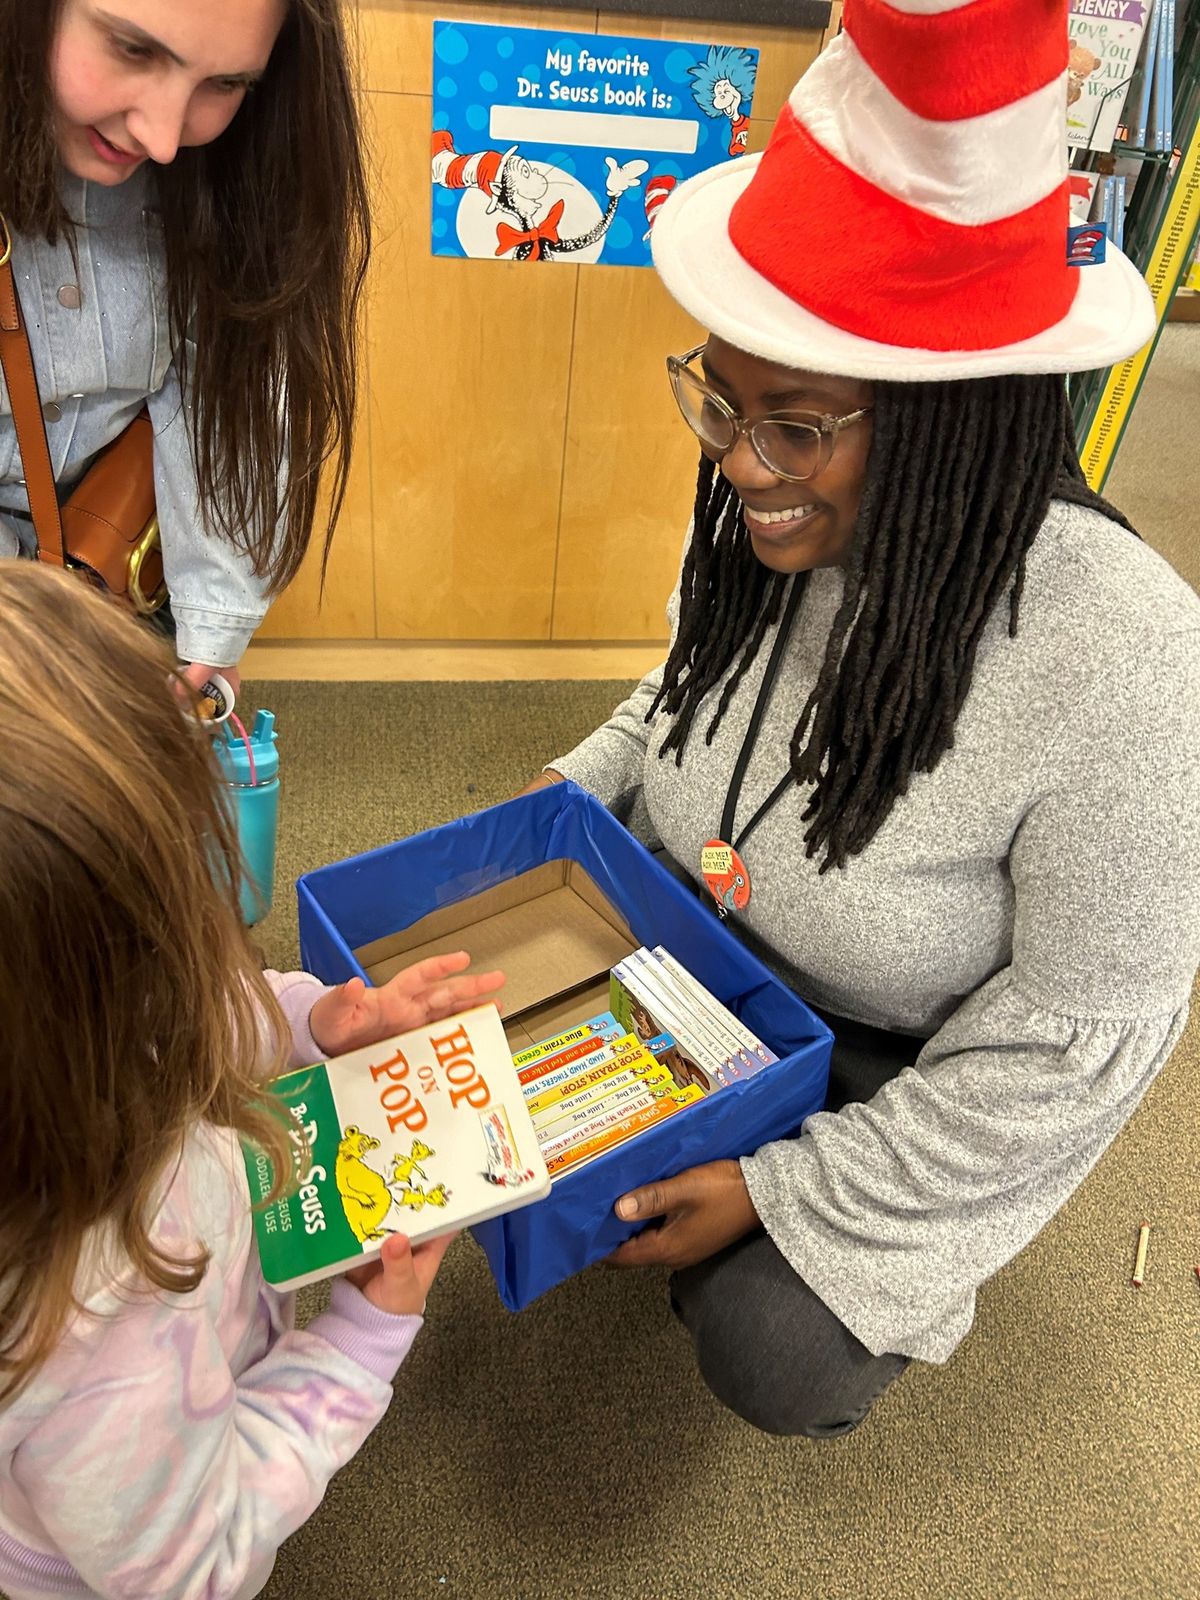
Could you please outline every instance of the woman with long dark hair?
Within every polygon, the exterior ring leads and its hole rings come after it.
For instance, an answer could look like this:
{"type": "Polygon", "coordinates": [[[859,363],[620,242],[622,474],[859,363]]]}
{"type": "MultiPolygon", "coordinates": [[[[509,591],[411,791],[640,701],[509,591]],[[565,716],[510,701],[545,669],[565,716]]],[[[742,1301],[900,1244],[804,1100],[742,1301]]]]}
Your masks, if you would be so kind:
{"type": "MultiPolygon", "coordinates": [[[[314,532],[322,464],[331,460],[328,541],[340,507],[349,459],[355,399],[355,314],[369,243],[367,193],[341,4],[334,0],[58,0],[46,5],[0,0],[0,213],[11,239],[14,278],[29,333],[51,459],[61,499],[145,405],[153,422],[156,502],[178,652],[198,684],[212,667],[235,668],[270,599],[294,575],[314,532]]],[[[37,545],[7,391],[0,394],[0,554],[33,555],[37,545]]]]}

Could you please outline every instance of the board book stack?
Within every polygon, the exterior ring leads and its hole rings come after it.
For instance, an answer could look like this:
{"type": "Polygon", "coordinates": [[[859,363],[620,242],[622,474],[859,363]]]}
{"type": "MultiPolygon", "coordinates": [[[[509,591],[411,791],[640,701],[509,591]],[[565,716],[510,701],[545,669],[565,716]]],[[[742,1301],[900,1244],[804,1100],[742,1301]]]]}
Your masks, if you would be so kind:
{"type": "Polygon", "coordinates": [[[674,1115],[726,1085],[752,1075],[778,1058],[662,947],[638,949],[610,972],[610,1009],[516,1053],[513,1060],[542,1155],[551,1178],[563,1175],[674,1115]]]}
{"type": "Polygon", "coordinates": [[[262,1206],[273,1185],[272,1165],[262,1151],[246,1142],[243,1152],[255,1208],[254,1225],[264,1277],[277,1289],[288,1291],[373,1259],[390,1233],[403,1232],[414,1242],[462,1228],[536,1200],[547,1193],[550,1182],[497,1009],[489,1004],[366,1048],[277,1078],[267,1087],[292,1136],[295,1183],[282,1198],[262,1206]]]}
{"type": "Polygon", "coordinates": [[[613,968],[610,978],[610,1000],[615,1012],[638,1031],[644,1028],[672,1034],[681,1060],[713,1090],[752,1075],[779,1058],[660,944],[652,949],[643,947],[613,968]]]}

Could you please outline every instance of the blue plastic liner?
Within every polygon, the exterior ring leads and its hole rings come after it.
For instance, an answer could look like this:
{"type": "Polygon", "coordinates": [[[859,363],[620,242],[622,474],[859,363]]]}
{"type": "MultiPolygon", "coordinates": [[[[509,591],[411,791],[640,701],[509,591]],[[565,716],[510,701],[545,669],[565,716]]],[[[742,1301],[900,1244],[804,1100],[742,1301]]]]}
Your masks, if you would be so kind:
{"type": "Polygon", "coordinates": [[[472,1229],[489,1260],[503,1302],[514,1311],[606,1255],[639,1229],[616,1218],[612,1205],[623,1192],[709,1161],[738,1157],[792,1133],[825,1102],[832,1036],[826,1026],[725,928],[715,913],[666,871],[599,803],[573,783],[560,783],[373,851],[308,873],[297,884],[303,966],[330,984],[365,975],[352,950],[407,927],[439,908],[463,900],[548,861],[576,861],[627,922],[637,942],[663,945],[782,1058],[756,1075],[727,1086],[556,1181],[548,1197],[472,1229]]]}

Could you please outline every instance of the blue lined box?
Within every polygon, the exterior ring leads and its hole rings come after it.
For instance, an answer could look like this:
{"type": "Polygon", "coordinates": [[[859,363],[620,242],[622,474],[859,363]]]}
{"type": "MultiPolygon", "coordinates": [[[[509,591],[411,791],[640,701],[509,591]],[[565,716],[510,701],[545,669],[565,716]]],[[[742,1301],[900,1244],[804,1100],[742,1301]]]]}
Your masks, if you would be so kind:
{"type": "Polygon", "coordinates": [[[614,1216],[613,1203],[624,1191],[706,1162],[737,1157],[793,1132],[825,1102],[832,1037],[825,1025],[726,929],[714,912],[667,872],[598,802],[572,783],[561,783],[304,875],[297,883],[302,964],[327,983],[381,975],[437,948],[467,947],[483,966],[506,965],[504,948],[524,971],[518,996],[505,995],[506,1021],[531,1003],[569,988],[559,1002],[576,1021],[605,1007],[593,1002],[614,960],[638,944],[663,944],[781,1058],[753,1077],[734,1083],[556,1180],[549,1197],[475,1227],[505,1304],[514,1311],[606,1255],[638,1229],[614,1216]],[[573,986],[593,949],[592,989],[573,986]],[[472,925],[483,937],[501,941],[500,949],[472,949],[472,925]],[[524,919],[490,915],[496,906],[527,909],[524,919]],[[520,949],[527,929],[537,948],[520,949]]]}

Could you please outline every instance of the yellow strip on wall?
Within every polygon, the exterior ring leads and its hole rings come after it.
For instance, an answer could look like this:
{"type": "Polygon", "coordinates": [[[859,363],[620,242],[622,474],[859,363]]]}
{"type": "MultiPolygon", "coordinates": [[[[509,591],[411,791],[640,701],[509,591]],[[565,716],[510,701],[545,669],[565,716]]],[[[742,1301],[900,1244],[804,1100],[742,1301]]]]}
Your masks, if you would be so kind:
{"type": "Polygon", "coordinates": [[[1199,120],[1177,172],[1171,206],[1164,217],[1153,245],[1146,275],[1156,306],[1157,334],[1138,352],[1110,370],[1081,453],[1081,462],[1091,488],[1098,491],[1103,487],[1158,336],[1176,290],[1188,266],[1189,246],[1200,223],[1200,124],[1199,120]]]}

